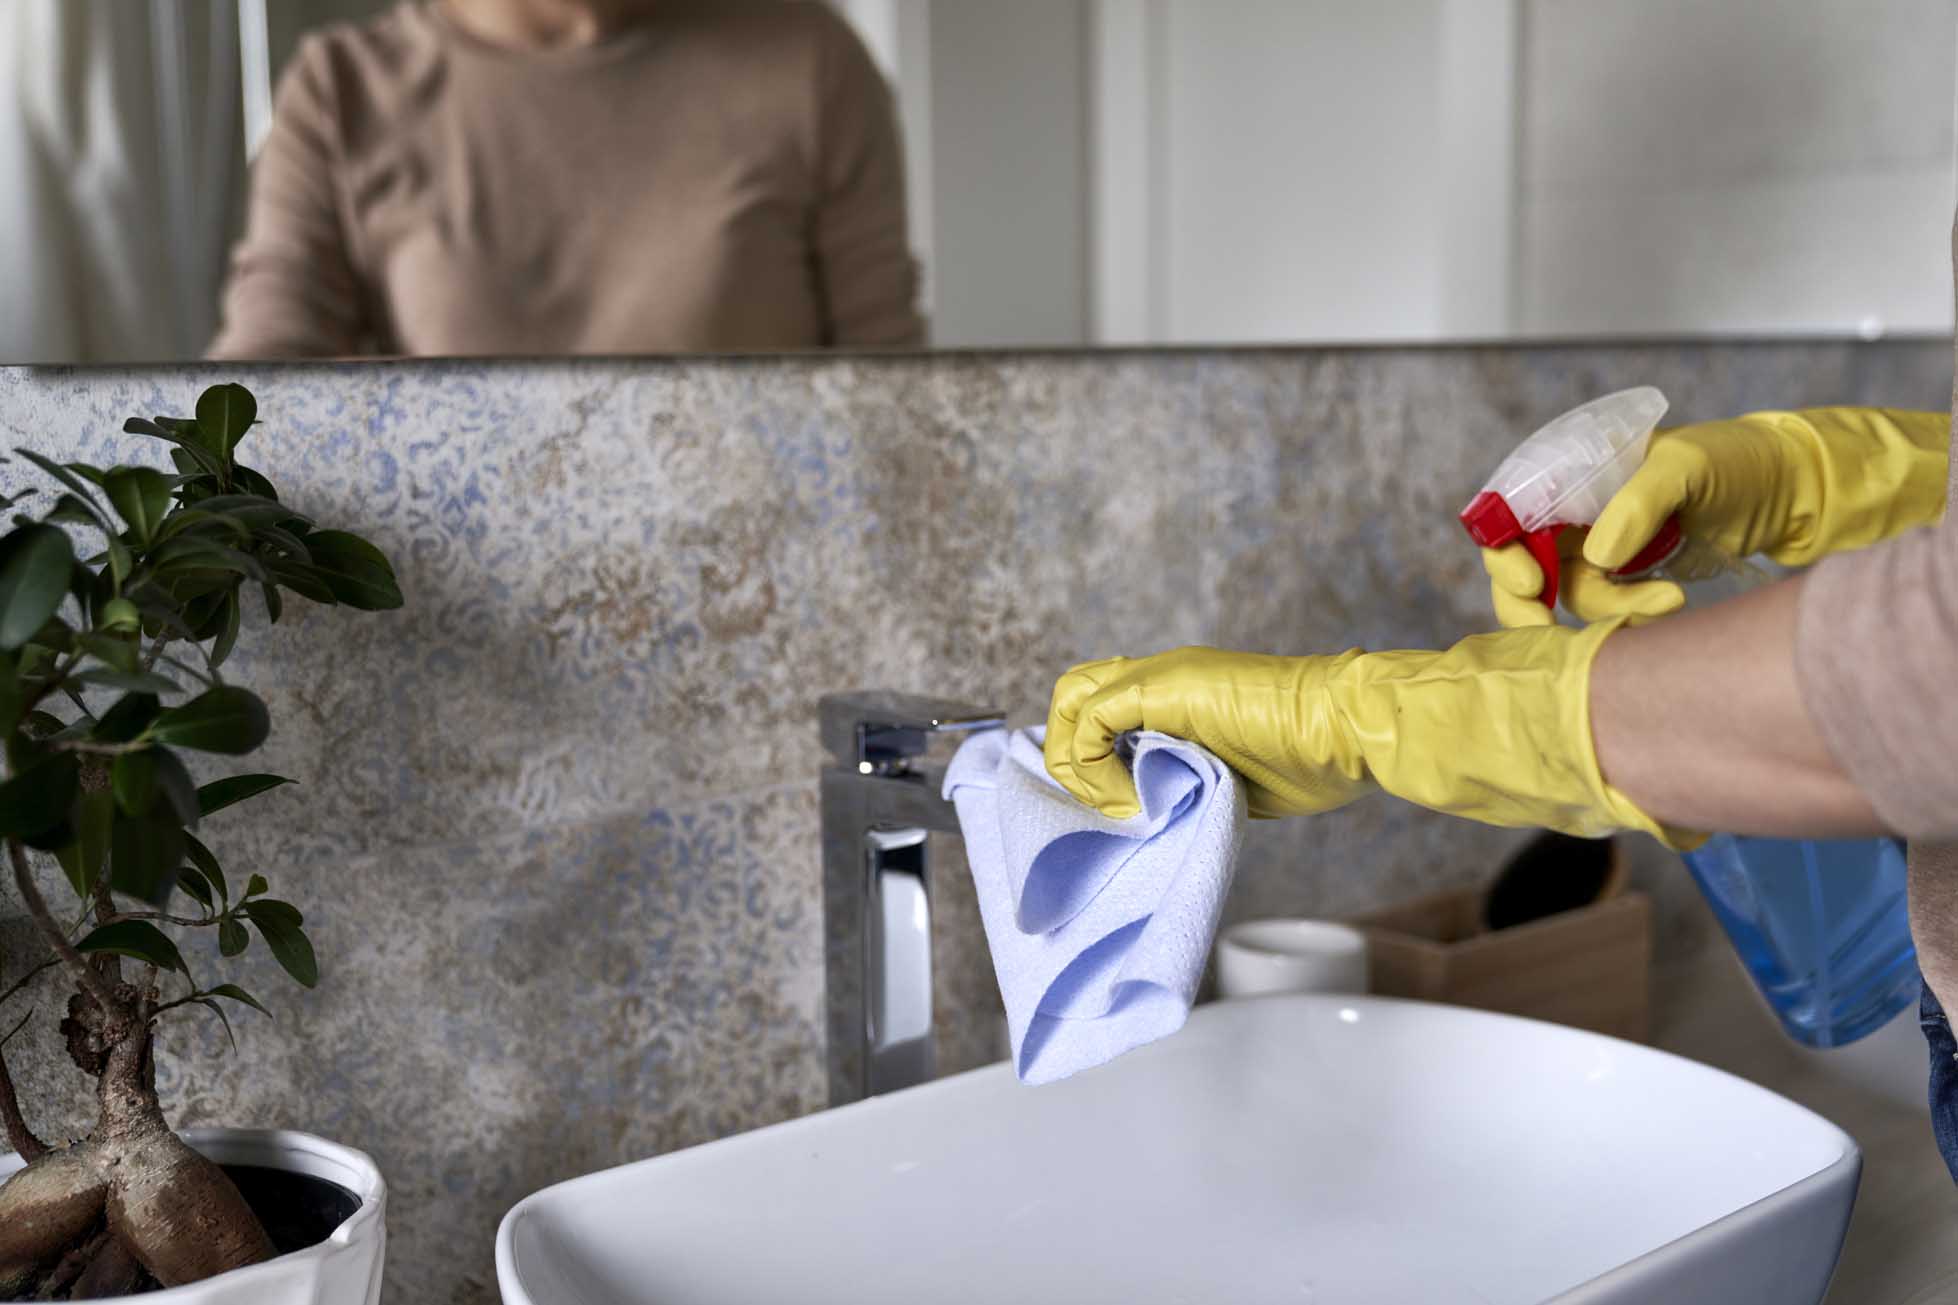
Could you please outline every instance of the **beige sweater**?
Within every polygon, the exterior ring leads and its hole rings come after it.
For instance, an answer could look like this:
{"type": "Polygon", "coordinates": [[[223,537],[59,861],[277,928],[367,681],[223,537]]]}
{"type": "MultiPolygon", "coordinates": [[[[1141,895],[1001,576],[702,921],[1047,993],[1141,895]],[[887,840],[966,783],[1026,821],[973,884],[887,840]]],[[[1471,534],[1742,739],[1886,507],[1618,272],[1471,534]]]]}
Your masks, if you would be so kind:
{"type": "MultiPolygon", "coordinates": [[[[1808,575],[1798,616],[1796,667],[1808,706],[1831,753],[1864,791],[1887,826],[1910,839],[1910,919],[1922,970],[1948,1012],[1958,1015],[1958,694],[1951,691],[1958,674],[1958,516],[1949,507],[1958,490],[1958,456],[1952,458],[1943,521],[1870,549],[1825,560],[1808,575]]],[[[1954,229],[1954,263],[1958,266],[1958,231],[1954,229]]],[[[1958,388],[1954,385],[1954,418],[1958,420],[1958,388]]]]}
{"type": "Polygon", "coordinates": [[[408,0],[367,26],[330,28],[305,40],[281,83],[273,128],[254,166],[245,233],[237,248],[212,357],[648,353],[922,345],[924,337],[905,222],[901,152],[888,88],[847,26],[821,3],[780,0],[671,0],[641,24],[588,50],[512,53],[474,39],[431,5],[408,0]]]}
{"type": "Polygon", "coordinates": [[[1942,522],[1863,551],[1826,559],[1809,574],[1798,619],[1797,668],[1806,701],[1831,752],[1869,796],[1880,817],[1895,831],[1914,840],[1958,840],[1958,695],[1950,691],[1958,665],[1958,518],[1948,511],[1942,522]]]}

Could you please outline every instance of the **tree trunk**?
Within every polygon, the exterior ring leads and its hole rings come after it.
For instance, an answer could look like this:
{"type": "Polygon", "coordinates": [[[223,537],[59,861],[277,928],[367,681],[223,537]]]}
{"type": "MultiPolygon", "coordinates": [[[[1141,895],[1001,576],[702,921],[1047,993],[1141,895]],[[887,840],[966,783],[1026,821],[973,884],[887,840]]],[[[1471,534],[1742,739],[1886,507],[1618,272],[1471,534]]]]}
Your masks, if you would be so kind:
{"type": "Polygon", "coordinates": [[[98,1069],[98,1123],[87,1140],[40,1157],[0,1186],[0,1299],[19,1298],[54,1286],[76,1300],[131,1289],[137,1265],[164,1286],[177,1286],[270,1258],[275,1251],[259,1220],[222,1169],[187,1145],[168,1127],[154,1089],[152,1026],[146,1021],[114,1029],[94,999],[85,995],[71,1006],[69,1041],[76,1059],[98,1069]]]}

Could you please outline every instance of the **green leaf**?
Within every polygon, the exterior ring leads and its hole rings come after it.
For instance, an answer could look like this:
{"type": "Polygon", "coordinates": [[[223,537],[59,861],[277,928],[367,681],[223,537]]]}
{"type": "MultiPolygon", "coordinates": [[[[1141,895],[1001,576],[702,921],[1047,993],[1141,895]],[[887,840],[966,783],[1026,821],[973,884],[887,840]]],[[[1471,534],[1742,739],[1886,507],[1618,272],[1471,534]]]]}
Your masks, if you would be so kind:
{"type": "Polygon", "coordinates": [[[82,953],[105,952],[126,956],[181,973],[187,972],[184,960],[175,942],[148,921],[125,920],[98,927],[75,945],[82,953]]]}
{"type": "Polygon", "coordinates": [[[78,560],[71,565],[68,586],[69,593],[75,599],[83,614],[85,624],[94,619],[91,614],[99,612],[102,606],[114,594],[108,587],[108,578],[83,561],[78,560]]]}
{"type": "Polygon", "coordinates": [[[160,576],[194,570],[216,570],[234,572],[261,583],[267,579],[267,573],[259,560],[241,551],[219,543],[202,535],[181,534],[156,548],[150,555],[151,568],[160,576]]]}
{"type": "Polygon", "coordinates": [[[212,589],[188,600],[183,613],[191,624],[193,642],[200,642],[213,638],[222,631],[224,614],[224,600],[226,593],[236,588],[238,582],[233,577],[219,577],[212,589]]]}
{"type": "Polygon", "coordinates": [[[249,1006],[270,1018],[272,1013],[253,996],[236,985],[227,983],[216,986],[207,991],[209,996],[221,996],[249,1006]]]}
{"type": "Polygon", "coordinates": [[[229,1020],[222,1008],[217,1002],[208,998],[199,998],[196,1003],[205,1007],[217,1016],[226,1033],[229,1044],[234,1053],[238,1050],[234,1033],[229,1020]]]}
{"type": "MultiPolygon", "coordinates": [[[[181,501],[187,505],[198,502],[203,498],[220,491],[222,487],[218,474],[209,461],[209,454],[200,448],[194,451],[186,445],[169,450],[172,462],[182,477],[179,487],[181,501]]],[[[173,439],[171,435],[159,433],[158,438],[173,439]]]]}
{"type": "Polygon", "coordinates": [[[106,473],[103,490],[139,543],[146,543],[153,537],[172,505],[171,480],[157,469],[138,466],[120,466],[106,473]]]}
{"type": "Polygon", "coordinates": [[[157,741],[208,752],[237,755],[250,752],[264,742],[270,731],[269,713],[262,701],[245,689],[228,685],[210,689],[185,703],[162,712],[149,727],[149,736],[157,741]]]}
{"type": "Polygon", "coordinates": [[[195,828],[200,814],[197,787],[185,764],[177,754],[168,748],[155,747],[147,750],[155,759],[155,790],[166,811],[182,826],[195,828]]]}
{"type": "Polygon", "coordinates": [[[263,525],[255,528],[254,535],[261,541],[272,546],[289,559],[304,564],[311,564],[311,553],[305,542],[296,535],[278,526],[263,525]]]}
{"type": "MultiPolygon", "coordinates": [[[[269,921],[275,921],[293,929],[300,928],[304,922],[303,913],[292,903],[277,899],[263,898],[254,898],[244,903],[243,908],[255,923],[263,924],[269,921]]],[[[266,886],[261,878],[253,876],[257,891],[263,891],[266,886]]]]}
{"type": "Polygon", "coordinates": [[[213,644],[210,656],[211,665],[215,667],[222,664],[234,647],[240,630],[241,604],[236,589],[224,594],[221,605],[223,623],[213,644]]]}
{"type": "Polygon", "coordinates": [[[208,916],[214,909],[213,890],[201,872],[191,863],[187,863],[180,867],[177,886],[198,902],[208,916]]]}
{"type": "Polygon", "coordinates": [[[234,918],[227,917],[219,924],[219,946],[220,954],[225,957],[234,957],[246,950],[249,945],[250,936],[245,927],[234,918]]]}
{"type": "Polygon", "coordinates": [[[254,873],[248,879],[244,898],[252,898],[269,891],[269,883],[262,875],[254,873]]]}
{"type": "Polygon", "coordinates": [[[177,446],[172,452],[172,459],[181,472],[189,473],[200,470],[214,476],[221,476],[223,468],[218,458],[198,440],[181,429],[173,429],[174,420],[159,418],[156,422],[132,417],[125,422],[124,429],[125,433],[140,434],[168,441],[177,446]]]}
{"type": "Polygon", "coordinates": [[[302,986],[312,988],[317,985],[319,976],[316,958],[311,943],[299,926],[297,910],[286,903],[273,901],[248,901],[243,908],[259,931],[278,962],[302,986]]]}
{"type": "Polygon", "coordinates": [[[128,816],[142,816],[149,812],[157,791],[157,776],[156,749],[145,748],[116,756],[111,769],[111,787],[117,806],[128,816]]]}
{"type": "Polygon", "coordinates": [[[126,582],[134,567],[133,556],[120,539],[112,536],[107,540],[107,551],[112,579],[117,587],[126,582]]]}
{"type": "Polygon", "coordinates": [[[268,617],[268,623],[276,625],[282,614],[282,598],[275,584],[267,584],[262,587],[262,594],[268,617]]]}
{"type": "Polygon", "coordinates": [[[213,687],[221,683],[221,678],[205,670],[195,666],[167,653],[158,653],[157,660],[161,663],[167,665],[201,683],[213,687]]]}
{"type": "Polygon", "coordinates": [[[339,601],[360,610],[391,610],[403,606],[403,598],[390,563],[380,549],[356,535],[342,531],[319,531],[306,536],[306,543],[315,567],[324,573],[327,583],[339,601]]]}
{"type": "Polygon", "coordinates": [[[27,715],[21,723],[22,730],[36,740],[43,741],[51,739],[61,734],[68,729],[67,724],[51,713],[43,710],[34,710],[27,715]]]}
{"type": "Polygon", "coordinates": [[[128,672],[111,668],[97,667],[80,672],[70,678],[83,683],[96,684],[132,692],[155,694],[180,692],[180,686],[167,678],[153,672],[128,672]]]}
{"type": "Polygon", "coordinates": [[[73,752],[55,752],[33,763],[0,784],[0,835],[30,839],[64,824],[78,788],[80,759],[73,752]]]}
{"type": "Polygon", "coordinates": [[[75,642],[75,632],[57,615],[51,618],[36,632],[31,641],[55,652],[64,654],[73,650],[75,642]]]}
{"type": "Polygon", "coordinates": [[[211,884],[222,902],[228,903],[228,887],[221,866],[209,848],[194,836],[187,834],[185,838],[187,857],[211,884]]]}
{"type": "Polygon", "coordinates": [[[87,504],[73,494],[64,493],[57,498],[55,505],[44,517],[45,521],[69,523],[99,528],[101,524],[99,517],[87,504]]]}
{"type": "Polygon", "coordinates": [[[196,791],[200,813],[205,816],[274,788],[292,783],[289,779],[277,775],[260,773],[237,775],[213,781],[202,786],[196,791]]]}
{"type": "Polygon", "coordinates": [[[134,632],[140,630],[141,614],[134,603],[123,597],[116,597],[104,605],[98,618],[98,624],[106,630],[134,632]]]}
{"type": "Polygon", "coordinates": [[[114,670],[132,675],[138,673],[139,650],[136,641],[127,637],[91,632],[80,635],[78,641],[81,647],[114,670]]]}
{"type": "Polygon", "coordinates": [[[74,556],[68,535],[57,526],[35,525],[10,533],[0,541],[0,649],[16,649],[31,639],[54,614],[66,596],[74,556]]]}
{"type": "Polygon", "coordinates": [[[50,650],[43,646],[29,642],[19,649],[18,672],[22,679],[38,679],[51,673],[54,665],[54,658],[50,650]]]}
{"type": "Polygon", "coordinates": [[[118,816],[114,822],[111,835],[111,883],[114,890],[159,906],[168,899],[184,857],[187,836],[180,825],[152,814],[140,817],[118,816]]]}
{"type": "Polygon", "coordinates": [[[226,534],[241,545],[251,543],[251,532],[246,523],[230,516],[205,510],[200,502],[199,507],[181,507],[166,517],[152,543],[159,544],[186,532],[226,534]]]}
{"type": "Polygon", "coordinates": [[[268,559],[267,569],[272,579],[286,588],[312,601],[330,606],[339,602],[326,573],[311,565],[276,559],[268,559]]]}
{"type": "Polygon", "coordinates": [[[85,899],[91,894],[108,858],[115,808],[113,794],[107,789],[79,792],[73,807],[74,840],[55,854],[77,895],[85,899]]]}
{"type": "Polygon", "coordinates": [[[12,734],[24,705],[19,682],[19,657],[18,653],[0,652],[0,734],[12,734]]]}
{"type": "Polygon", "coordinates": [[[234,383],[225,383],[209,387],[199,398],[196,407],[197,426],[206,444],[227,463],[233,450],[256,419],[256,403],[253,395],[244,386],[234,383]]]}
{"type": "Polygon", "coordinates": [[[271,497],[248,493],[217,494],[199,502],[199,508],[210,512],[223,514],[253,528],[276,526],[291,520],[306,521],[304,517],[271,497]]]}
{"type": "Polygon", "coordinates": [[[145,692],[126,694],[99,718],[93,730],[93,735],[98,741],[112,743],[126,743],[138,738],[160,711],[160,704],[155,695],[145,692]]]}
{"type": "Polygon", "coordinates": [[[194,639],[194,631],[184,620],[174,599],[158,585],[145,583],[129,594],[143,616],[147,633],[168,633],[184,639],[194,639]]]}
{"type": "Polygon", "coordinates": [[[238,463],[232,467],[232,483],[240,491],[277,502],[277,493],[271,482],[255,470],[238,463]]]}
{"type": "Polygon", "coordinates": [[[16,448],[15,452],[58,480],[78,497],[94,515],[99,526],[110,533],[114,533],[108,518],[85,483],[69,469],[25,448],[16,448]]]}

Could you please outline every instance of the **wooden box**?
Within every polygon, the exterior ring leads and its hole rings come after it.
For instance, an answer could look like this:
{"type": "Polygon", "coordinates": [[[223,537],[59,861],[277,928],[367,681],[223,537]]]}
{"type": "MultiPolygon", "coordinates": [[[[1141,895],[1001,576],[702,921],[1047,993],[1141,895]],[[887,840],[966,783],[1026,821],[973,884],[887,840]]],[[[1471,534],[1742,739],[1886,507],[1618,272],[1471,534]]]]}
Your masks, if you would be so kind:
{"type": "Polygon", "coordinates": [[[1642,893],[1628,892],[1514,927],[1491,932],[1481,927],[1482,890],[1470,888],[1432,895],[1352,919],[1368,935],[1370,986],[1374,994],[1436,1001],[1536,1018],[1638,1041],[1647,1038],[1652,905],[1642,893]]]}

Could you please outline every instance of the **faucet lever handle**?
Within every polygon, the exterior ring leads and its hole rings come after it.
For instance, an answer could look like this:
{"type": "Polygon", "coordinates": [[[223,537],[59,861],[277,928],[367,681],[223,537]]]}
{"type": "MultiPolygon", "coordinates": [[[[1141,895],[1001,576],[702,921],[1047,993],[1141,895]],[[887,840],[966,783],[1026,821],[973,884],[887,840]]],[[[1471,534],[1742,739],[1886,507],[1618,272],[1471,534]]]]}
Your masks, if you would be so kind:
{"type": "Polygon", "coordinates": [[[931,734],[970,731],[1004,726],[1004,713],[996,709],[889,691],[857,691],[824,695],[819,702],[820,730],[824,747],[838,765],[867,774],[903,772],[908,759],[924,754],[931,734]]]}

